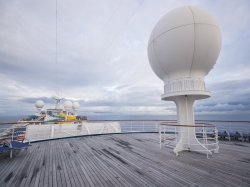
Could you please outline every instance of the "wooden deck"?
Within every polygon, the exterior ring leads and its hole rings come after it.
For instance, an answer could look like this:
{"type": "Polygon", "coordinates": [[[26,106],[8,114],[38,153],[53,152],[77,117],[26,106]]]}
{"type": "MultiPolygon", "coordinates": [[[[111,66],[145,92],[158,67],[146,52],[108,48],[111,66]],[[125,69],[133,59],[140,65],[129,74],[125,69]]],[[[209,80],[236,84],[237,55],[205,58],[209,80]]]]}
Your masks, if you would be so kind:
{"type": "Polygon", "coordinates": [[[164,147],[161,151],[159,147],[157,134],[123,134],[121,135],[105,135],[76,138],[33,143],[28,152],[24,150],[18,153],[11,159],[6,155],[0,155],[0,186],[33,186],[51,186],[55,187],[68,186],[135,186],[236,186],[250,186],[250,143],[230,142],[220,142],[220,154],[214,154],[212,158],[208,159],[203,155],[191,152],[185,152],[177,157],[173,154],[172,149],[164,147]]]}

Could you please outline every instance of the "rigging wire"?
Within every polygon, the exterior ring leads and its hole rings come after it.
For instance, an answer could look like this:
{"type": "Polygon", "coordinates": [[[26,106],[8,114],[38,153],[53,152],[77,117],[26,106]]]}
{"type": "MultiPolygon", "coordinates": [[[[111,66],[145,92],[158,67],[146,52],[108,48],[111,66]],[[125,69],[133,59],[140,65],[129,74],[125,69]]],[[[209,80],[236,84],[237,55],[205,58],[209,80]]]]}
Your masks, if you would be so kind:
{"type": "Polygon", "coordinates": [[[57,66],[58,59],[58,55],[57,57],[58,53],[58,1],[56,0],[56,34],[55,32],[56,36],[55,38],[56,40],[56,55],[55,60],[57,66]]]}
{"type": "Polygon", "coordinates": [[[56,91],[56,97],[60,97],[59,79],[58,58],[58,0],[56,0],[55,15],[55,20],[56,18],[55,23],[56,21],[55,27],[56,25],[55,32],[55,49],[56,47],[55,52],[55,77],[56,89],[55,93],[56,91]]]}
{"type": "Polygon", "coordinates": [[[63,99],[60,93],[60,86],[59,81],[60,83],[59,78],[60,78],[59,74],[60,76],[59,67],[60,67],[58,63],[58,0],[55,0],[55,23],[56,21],[55,26],[55,94],[54,98],[56,101],[56,108],[58,108],[60,107],[60,103],[63,99]]]}

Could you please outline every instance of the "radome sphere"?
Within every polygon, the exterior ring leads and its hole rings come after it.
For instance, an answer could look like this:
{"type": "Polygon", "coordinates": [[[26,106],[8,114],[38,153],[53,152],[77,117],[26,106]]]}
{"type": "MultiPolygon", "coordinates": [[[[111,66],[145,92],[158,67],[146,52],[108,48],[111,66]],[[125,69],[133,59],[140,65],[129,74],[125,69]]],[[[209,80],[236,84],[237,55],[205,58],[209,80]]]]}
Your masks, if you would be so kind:
{"type": "Polygon", "coordinates": [[[37,100],[35,104],[35,107],[39,109],[42,109],[44,106],[44,102],[41,100],[37,100]]]}
{"type": "Polygon", "coordinates": [[[65,101],[64,106],[65,110],[70,110],[72,107],[72,102],[70,101],[65,101]]]}
{"type": "Polygon", "coordinates": [[[158,76],[160,78],[166,83],[169,79],[192,78],[203,78],[213,67],[216,62],[218,56],[221,48],[221,37],[220,30],[216,21],[208,12],[197,7],[191,6],[183,6],[175,9],[163,16],[152,31],[148,45],[148,55],[151,67],[158,76]]]}
{"type": "Polygon", "coordinates": [[[73,108],[74,110],[78,110],[80,106],[79,102],[75,101],[74,103],[73,101],[73,108]]]}

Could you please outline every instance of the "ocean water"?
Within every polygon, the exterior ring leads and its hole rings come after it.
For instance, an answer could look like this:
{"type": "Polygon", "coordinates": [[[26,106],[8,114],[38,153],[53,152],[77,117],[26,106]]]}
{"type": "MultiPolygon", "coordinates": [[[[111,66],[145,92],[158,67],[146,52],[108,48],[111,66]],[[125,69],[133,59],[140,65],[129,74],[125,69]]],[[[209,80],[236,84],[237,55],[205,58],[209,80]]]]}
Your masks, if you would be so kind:
{"type": "MultiPolygon", "coordinates": [[[[250,116],[244,115],[246,116],[236,115],[196,115],[195,118],[196,119],[196,123],[206,123],[215,125],[219,131],[223,131],[226,130],[230,132],[237,132],[235,131],[241,132],[250,133],[250,116]]],[[[103,114],[99,115],[90,115],[88,116],[88,120],[92,121],[96,120],[101,121],[111,120],[114,121],[118,120],[122,120],[124,122],[119,122],[122,124],[122,128],[125,128],[125,130],[131,128],[129,122],[125,122],[128,121],[137,121],[139,122],[134,122],[133,123],[134,128],[136,128],[136,123],[137,123],[138,128],[141,128],[141,124],[143,124],[139,121],[147,121],[149,120],[152,122],[146,122],[145,124],[148,128],[149,129],[153,129],[154,124],[156,124],[156,122],[167,120],[177,120],[177,117],[174,115],[106,115],[103,114]]],[[[14,125],[10,123],[18,122],[17,121],[26,116],[7,116],[1,117],[0,115],[0,128],[8,128],[14,125]]]]}
{"type": "Polygon", "coordinates": [[[20,119],[24,117],[22,116],[0,116],[0,127],[1,129],[6,128],[8,128],[12,126],[13,124],[11,123],[14,123],[18,121],[20,119]]]}
{"type": "MultiPolygon", "coordinates": [[[[219,131],[223,131],[226,130],[230,132],[237,132],[235,131],[250,133],[250,116],[246,115],[196,115],[195,118],[196,119],[196,123],[206,123],[215,125],[219,131]]],[[[148,120],[153,120],[152,124],[155,124],[155,121],[162,120],[177,120],[177,116],[175,115],[123,115],[94,115],[92,116],[88,116],[89,121],[90,120],[142,120],[140,121],[148,120]]],[[[150,124],[149,122],[145,124],[150,124]]],[[[139,127],[139,123],[138,121],[138,125],[139,127]]],[[[126,125],[129,126],[129,124],[126,125]]]]}

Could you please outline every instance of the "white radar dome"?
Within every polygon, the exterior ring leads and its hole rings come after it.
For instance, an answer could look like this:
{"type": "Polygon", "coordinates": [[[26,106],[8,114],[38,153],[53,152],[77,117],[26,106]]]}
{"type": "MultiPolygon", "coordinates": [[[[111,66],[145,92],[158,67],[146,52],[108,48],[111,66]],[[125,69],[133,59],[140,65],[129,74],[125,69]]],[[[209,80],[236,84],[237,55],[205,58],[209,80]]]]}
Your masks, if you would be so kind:
{"type": "Polygon", "coordinates": [[[80,106],[79,102],[73,102],[73,108],[74,110],[78,110],[80,106]]]}
{"type": "Polygon", "coordinates": [[[64,106],[65,110],[67,110],[67,111],[71,109],[72,107],[72,102],[70,101],[65,101],[64,106]]]}
{"type": "Polygon", "coordinates": [[[35,107],[39,109],[42,109],[44,106],[44,102],[41,100],[37,100],[35,104],[35,107]]]}
{"type": "Polygon", "coordinates": [[[177,92],[191,90],[205,90],[204,77],[213,67],[218,57],[221,47],[221,37],[220,30],[216,21],[208,12],[197,7],[191,6],[184,6],[179,8],[174,9],[161,18],[159,22],[156,25],[151,34],[148,45],[148,55],[151,67],[158,77],[164,81],[165,85],[165,94],[172,92],[177,92]]]}

